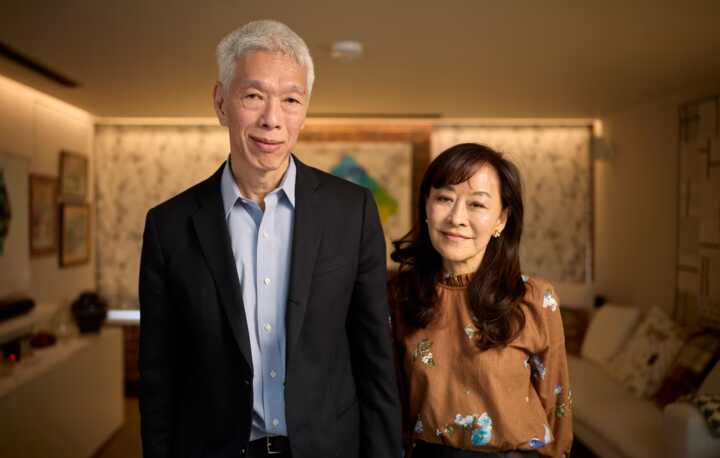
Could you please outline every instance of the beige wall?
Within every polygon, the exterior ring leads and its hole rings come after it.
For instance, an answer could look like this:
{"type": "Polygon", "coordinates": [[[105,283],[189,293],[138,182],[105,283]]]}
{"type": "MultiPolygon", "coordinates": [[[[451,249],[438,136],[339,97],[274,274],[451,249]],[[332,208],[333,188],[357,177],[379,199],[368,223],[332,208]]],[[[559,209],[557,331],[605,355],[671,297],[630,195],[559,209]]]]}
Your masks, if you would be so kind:
{"type": "Polygon", "coordinates": [[[647,307],[658,305],[671,312],[674,304],[675,286],[678,128],[678,109],[681,104],[696,98],[720,93],[720,85],[704,85],[650,101],[603,117],[604,133],[613,143],[616,152],[611,159],[595,161],[595,288],[597,293],[606,295],[611,302],[647,307]]]}
{"type": "MultiPolygon", "coordinates": [[[[66,149],[85,155],[90,159],[90,170],[92,170],[92,149],[94,122],[92,115],[6,78],[0,76],[0,152],[27,157],[30,162],[30,173],[34,173],[58,176],[60,151],[66,149]]],[[[38,301],[65,303],[70,302],[80,291],[95,288],[95,276],[94,259],[82,266],[60,268],[57,254],[44,257],[32,258],[30,264],[31,283],[28,293],[38,301]]],[[[92,171],[89,175],[90,197],[88,202],[93,202],[92,171]]],[[[6,294],[13,291],[0,291],[0,295],[6,294]]]]}

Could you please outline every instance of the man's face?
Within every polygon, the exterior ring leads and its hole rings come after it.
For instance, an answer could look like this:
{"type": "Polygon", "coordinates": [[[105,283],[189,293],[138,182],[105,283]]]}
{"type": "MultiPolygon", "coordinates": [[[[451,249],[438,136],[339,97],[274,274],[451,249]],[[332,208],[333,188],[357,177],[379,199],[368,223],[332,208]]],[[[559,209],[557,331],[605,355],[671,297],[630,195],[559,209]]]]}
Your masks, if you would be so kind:
{"type": "Polygon", "coordinates": [[[297,142],[299,133],[303,126],[307,110],[308,97],[306,79],[306,70],[292,58],[281,53],[259,51],[248,53],[236,60],[235,74],[229,88],[223,88],[218,82],[214,92],[214,104],[220,123],[229,129],[231,152],[232,159],[238,166],[251,169],[261,174],[277,171],[283,173],[288,163],[288,157],[297,142]]]}

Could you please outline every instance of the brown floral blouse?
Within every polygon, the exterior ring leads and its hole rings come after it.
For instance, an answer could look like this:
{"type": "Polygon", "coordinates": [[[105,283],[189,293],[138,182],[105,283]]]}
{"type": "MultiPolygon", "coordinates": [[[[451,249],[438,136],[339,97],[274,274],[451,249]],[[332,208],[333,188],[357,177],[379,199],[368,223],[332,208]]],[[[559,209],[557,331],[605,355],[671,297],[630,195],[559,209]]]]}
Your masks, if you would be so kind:
{"type": "Polygon", "coordinates": [[[472,340],[478,330],[473,326],[466,298],[466,287],[470,276],[448,278],[437,286],[440,303],[440,312],[435,320],[423,329],[411,330],[402,324],[402,315],[394,308],[392,323],[400,370],[401,391],[406,399],[406,438],[447,445],[456,448],[489,452],[535,449],[541,456],[569,456],[572,439],[571,398],[562,325],[557,296],[549,283],[538,279],[523,277],[528,287],[526,297],[531,306],[524,305],[526,324],[520,335],[506,347],[480,351],[472,340]]]}

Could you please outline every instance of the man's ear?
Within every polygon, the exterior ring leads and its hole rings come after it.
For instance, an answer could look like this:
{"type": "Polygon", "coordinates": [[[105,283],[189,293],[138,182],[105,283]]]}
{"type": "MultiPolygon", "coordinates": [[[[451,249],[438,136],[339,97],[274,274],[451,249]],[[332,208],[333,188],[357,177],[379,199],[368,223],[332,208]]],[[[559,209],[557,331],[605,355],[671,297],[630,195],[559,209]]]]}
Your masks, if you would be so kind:
{"type": "Polygon", "coordinates": [[[217,117],[219,121],[222,126],[228,126],[227,115],[225,109],[225,101],[226,101],[224,89],[221,82],[216,82],[213,89],[213,104],[217,117]]]}

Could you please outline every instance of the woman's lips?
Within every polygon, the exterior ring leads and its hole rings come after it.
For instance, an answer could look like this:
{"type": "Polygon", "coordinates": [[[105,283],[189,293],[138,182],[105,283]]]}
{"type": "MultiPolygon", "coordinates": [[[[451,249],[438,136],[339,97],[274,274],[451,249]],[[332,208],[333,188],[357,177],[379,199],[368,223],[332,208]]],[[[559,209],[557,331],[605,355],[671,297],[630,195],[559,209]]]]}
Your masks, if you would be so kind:
{"type": "Polygon", "coordinates": [[[249,137],[252,142],[261,150],[265,152],[272,152],[278,149],[284,142],[277,140],[266,139],[261,137],[257,137],[250,135],[249,137]]]}
{"type": "Polygon", "coordinates": [[[459,234],[441,231],[443,235],[443,236],[452,241],[462,241],[470,239],[470,237],[467,237],[459,234]]]}

